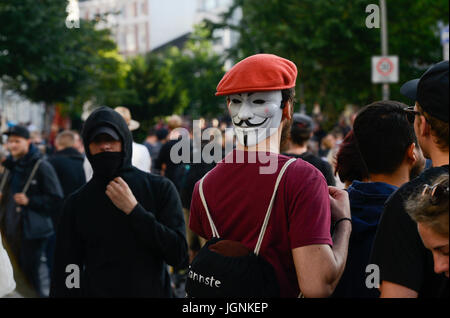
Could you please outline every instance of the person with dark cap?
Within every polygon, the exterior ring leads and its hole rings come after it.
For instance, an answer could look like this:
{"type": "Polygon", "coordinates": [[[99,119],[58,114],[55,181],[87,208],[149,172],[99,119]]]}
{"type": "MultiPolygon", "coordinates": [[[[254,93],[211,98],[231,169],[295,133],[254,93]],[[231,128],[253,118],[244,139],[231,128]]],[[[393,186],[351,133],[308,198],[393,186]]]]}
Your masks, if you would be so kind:
{"type": "MultiPolygon", "coordinates": [[[[11,155],[2,163],[7,170],[3,175],[1,183],[1,190],[0,228],[14,258],[31,286],[40,297],[48,296],[48,274],[44,275],[40,274],[41,267],[46,271],[47,267],[41,265],[43,261],[48,238],[54,233],[54,227],[52,221],[52,217],[57,211],[63,196],[61,186],[55,171],[49,162],[43,158],[36,146],[31,143],[29,131],[25,127],[19,126],[14,126],[4,133],[8,138],[7,145],[11,155]]],[[[17,286],[20,293],[21,286],[17,286]]]]}
{"type": "Polygon", "coordinates": [[[165,178],[147,173],[132,166],[132,138],[131,133],[123,117],[112,109],[107,107],[101,107],[93,112],[86,121],[82,133],[84,143],[86,147],[86,155],[93,168],[93,177],[88,183],[69,196],[64,205],[57,233],[54,266],[51,285],[51,297],[172,297],[171,283],[167,269],[168,265],[179,266],[187,262],[187,244],[185,238],[185,224],[180,199],[174,185],[165,178]],[[65,283],[72,280],[73,284],[65,283]]]}
{"type": "Polygon", "coordinates": [[[289,157],[299,158],[310,163],[322,172],[329,186],[336,186],[336,181],[334,177],[332,168],[330,164],[308,151],[308,143],[313,135],[313,119],[306,115],[297,113],[293,115],[293,121],[288,139],[289,141],[289,148],[282,154],[289,157]]]}
{"type": "Polygon", "coordinates": [[[420,78],[405,83],[401,88],[401,93],[415,102],[415,106],[408,109],[410,121],[414,123],[414,128],[417,139],[425,157],[432,160],[432,167],[426,170],[416,178],[399,188],[387,201],[377,232],[372,252],[371,263],[378,265],[381,277],[381,297],[412,298],[449,297],[448,278],[443,275],[437,275],[433,269],[433,255],[424,245],[417,230],[417,226],[405,210],[405,203],[412,194],[420,191],[424,184],[430,184],[438,176],[448,172],[449,156],[449,61],[443,61],[430,67],[420,78]]]}

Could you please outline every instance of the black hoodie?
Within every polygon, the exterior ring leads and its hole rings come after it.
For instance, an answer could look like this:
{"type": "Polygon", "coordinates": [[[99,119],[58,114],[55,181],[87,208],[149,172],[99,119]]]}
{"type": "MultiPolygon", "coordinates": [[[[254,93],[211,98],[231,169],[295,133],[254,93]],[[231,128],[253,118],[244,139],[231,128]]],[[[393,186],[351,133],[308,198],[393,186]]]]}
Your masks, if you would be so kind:
{"type": "Polygon", "coordinates": [[[187,264],[187,244],[185,238],[185,225],[180,198],[174,186],[168,179],[141,171],[131,165],[132,147],[132,136],[122,116],[110,108],[102,107],[93,112],[85,123],[82,134],[86,149],[86,156],[91,162],[92,156],[89,151],[88,142],[90,134],[96,127],[108,125],[117,131],[122,141],[123,161],[118,173],[128,185],[138,201],[136,208],[128,215],[114,206],[105,193],[108,180],[104,180],[95,174],[91,180],[66,200],[57,232],[54,269],[51,286],[51,297],[172,297],[170,279],[167,270],[167,264],[177,267],[187,264]],[[67,288],[66,280],[76,283],[76,270],[66,273],[66,267],[71,264],[77,265],[81,273],[79,288],[67,288]]]}

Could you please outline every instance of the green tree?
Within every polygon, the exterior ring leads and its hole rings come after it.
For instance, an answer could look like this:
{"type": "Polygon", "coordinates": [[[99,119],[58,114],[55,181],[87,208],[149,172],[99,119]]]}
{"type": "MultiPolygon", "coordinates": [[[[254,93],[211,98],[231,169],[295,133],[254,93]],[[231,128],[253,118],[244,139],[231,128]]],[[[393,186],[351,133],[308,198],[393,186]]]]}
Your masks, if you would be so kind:
{"type": "Polygon", "coordinates": [[[129,60],[130,69],[126,77],[126,91],[122,98],[122,105],[129,108],[133,117],[140,121],[141,125],[141,130],[137,132],[138,140],[142,139],[147,129],[155,123],[160,117],[170,115],[180,109],[186,108],[187,103],[185,93],[177,90],[176,84],[165,59],[162,55],[154,53],[149,53],[144,56],[139,55],[129,60]]]}
{"type": "Polygon", "coordinates": [[[96,21],[81,21],[80,28],[67,28],[65,21],[67,16],[66,9],[68,0],[1,0],[0,5],[0,76],[6,85],[31,100],[37,102],[44,102],[46,106],[46,128],[49,129],[55,102],[72,106],[79,112],[81,108],[82,99],[104,99],[113,98],[115,88],[120,87],[124,78],[123,63],[115,54],[117,50],[116,45],[112,40],[108,29],[99,30],[95,29],[96,21]]]}
{"type": "Polygon", "coordinates": [[[178,89],[184,91],[188,99],[188,104],[182,113],[192,115],[194,118],[202,116],[209,117],[221,114],[225,111],[224,103],[223,99],[215,97],[216,87],[225,72],[223,66],[224,62],[222,57],[217,54],[213,51],[212,42],[208,39],[210,35],[210,31],[206,29],[201,25],[197,25],[191,37],[182,50],[175,48],[171,49],[167,57],[170,62],[171,72],[176,80],[178,89]]]}
{"type": "MultiPolygon", "coordinates": [[[[229,27],[240,34],[238,44],[227,53],[237,61],[247,56],[258,53],[273,53],[294,61],[298,67],[299,73],[297,88],[303,84],[304,96],[300,96],[310,109],[317,101],[333,120],[346,104],[364,105],[382,98],[380,85],[371,84],[371,56],[380,54],[380,29],[368,29],[365,25],[365,20],[368,14],[365,10],[366,6],[374,2],[369,0],[264,0],[236,0],[228,13],[224,14],[222,23],[216,24],[208,21],[209,29],[229,27]],[[242,12],[242,19],[234,25],[231,18],[239,7],[242,12]]],[[[442,51],[439,41],[437,24],[439,20],[448,24],[449,5],[447,0],[397,0],[387,1],[389,42],[389,54],[398,55],[400,63],[400,76],[399,83],[391,86],[391,99],[406,101],[398,92],[401,83],[420,75],[425,67],[442,59],[442,51]]]]}
{"type": "Polygon", "coordinates": [[[189,115],[195,118],[202,116],[209,117],[224,113],[224,100],[215,96],[215,90],[217,85],[224,73],[222,58],[213,52],[211,43],[207,38],[209,31],[198,26],[182,49],[171,47],[161,52],[151,52],[143,56],[136,56],[129,60],[130,69],[126,77],[126,92],[123,96],[122,105],[130,108],[133,116],[140,121],[142,129],[135,133],[137,140],[141,140],[149,128],[161,118],[172,114],[189,115]]]}

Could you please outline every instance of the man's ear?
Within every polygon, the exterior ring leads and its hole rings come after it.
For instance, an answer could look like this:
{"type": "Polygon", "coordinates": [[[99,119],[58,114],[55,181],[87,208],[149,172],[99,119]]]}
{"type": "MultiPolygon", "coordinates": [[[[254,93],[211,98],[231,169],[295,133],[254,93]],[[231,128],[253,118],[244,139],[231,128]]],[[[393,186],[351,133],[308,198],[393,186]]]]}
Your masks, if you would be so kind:
{"type": "Polygon", "coordinates": [[[419,133],[421,137],[425,137],[429,136],[431,132],[430,130],[430,126],[426,120],[426,119],[423,115],[419,115],[420,120],[419,125],[419,133]]]}
{"type": "Polygon", "coordinates": [[[413,143],[407,148],[406,155],[406,159],[408,163],[412,166],[417,162],[418,158],[418,157],[416,153],[416,147],[415,143],[413,143]]]}
{"type": "Polygon", "coordinates": [[[284,106],[283,111],[282,120],[287,119],[287,120],[291,120],[292,118],[293,109],[292,108],[292,103],[290,101],[286,101],[285,104],[285,108],[284,106]]]}

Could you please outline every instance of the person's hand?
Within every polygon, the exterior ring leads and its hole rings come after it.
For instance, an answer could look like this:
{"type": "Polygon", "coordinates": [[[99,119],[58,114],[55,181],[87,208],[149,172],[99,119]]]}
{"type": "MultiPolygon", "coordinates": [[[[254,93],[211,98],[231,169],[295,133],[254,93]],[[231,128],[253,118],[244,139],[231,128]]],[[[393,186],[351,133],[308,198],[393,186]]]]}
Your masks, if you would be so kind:
{"type": "Polygon", "coordinates": [[[29,198],[23,193],[16,193],[13,197],[13,198],[17,205],[26,206],[29,204],[29,198]]]}
{"type": "Polygon", "coordinates": [[[338,189],[337,187],[329,186],[330,201],[331,207],[331,212],[332,222],[336,221],[343,218],[351,218],[350,205],[349,199],[347,191],[338,189]]]}
{"type": "Polygon", "coordinates": [[[132,192],[125,181],[121,177],[117,177],[110,182],[106,188],[106,194],[111,200],[116,207],[128,215],[135,208],[138,203],[132,192]]]}

